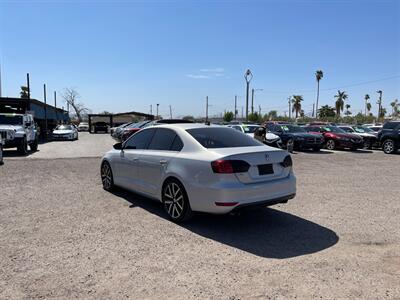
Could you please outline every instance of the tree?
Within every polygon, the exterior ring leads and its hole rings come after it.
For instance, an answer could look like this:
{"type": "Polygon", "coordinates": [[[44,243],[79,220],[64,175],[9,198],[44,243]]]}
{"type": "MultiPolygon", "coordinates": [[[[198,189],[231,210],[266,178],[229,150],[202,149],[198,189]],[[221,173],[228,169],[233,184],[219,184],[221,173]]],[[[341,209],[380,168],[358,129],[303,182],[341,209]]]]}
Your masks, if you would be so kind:
{"type": "MultiPolygon", "coordinates": [[[[322,70],[318,70],[315,72],[315,76],[317,81],[317,93],[316,108],[316,112],[318,112],[319,93],[319,83],[320,81],[323,77],[323,72],[322,70]]],[[[316,116],[318,117],[317,113],[316,116]]]]}
{"type": "Polygon", "coordinates": [[[399,104],[398,103],[398,99],[395,99],[394,101],[389,104],[392,106],[392,116],[394,117],[398,115],[398,108],[399,104]]]}
{"type": "Polygon", "coordinates": [[[20,94],[20,98],[27,99],[29,98],[29,90],[27,86],[23,86],[19,87],[21,88],[20,94]]]}
{"type": "MultiPolygon", "coordinates": [[[[368,101],[370,98],[369,94],[367,94],[364,96],[365,102],[365,116],[367,116],[367,111],[368,101]]],[[[368,111],[370,110],[369,108],[368,111]]]]}
{"type": "Polygon", "coordinates": [[[300,115],[301,109],[301,102],[303,101],[303,97],[300,95],[293,95],[291,100],[293,105],[292,106],[292,112],[295,112],[296,114],[296,118],[297,120],[299,113],[300,115]]]}
{"type": "Polygon", "coordinates": [[[230,111],[226,111],[223,118],[225,122],[230,122],[232,121],[234,117],[234,113],[230,111]]]}
{"type": "Polygon", "coordinates": [[[372,107],[371,103],[368,102],[366,105],[367,112],[370,113],[372,107]]]}
{"type": "Polygon", "coordinates": [[[346,110],[345,115],[348,116],[352,114],[349,110],[349,108],[352,106],[350,104],[346,104],[345,106],[346,110]]]}
{"type": "Polygon", "coordinates": [[[104,111],[99,114],[108,115],[109,115],[113,114],[107,111],[104,111]]]}
{"type": "Polygon", "coordinates": [[[387,112],[386,108],[382,107],[381,106],[379,117],[380,119],[384,119],[385,116],[387,112]]]}
{"type": "Polygon", "coordinates": [[[67,104],[71,105],[71,106],[75,112],[79,121],[81,123],[83,114],[87,113],[88,109],[80,102],[78,100],[80,97],[79,93],[74,89],[72,88],[65,88],[62,94],[63,99],[64,99],[67,104]]]}
{"type": "Polygon", "coordinates": [[[266,114],[265,114],[263,119],[266,120],[276,120],[278,116],[278,114],[276,110],[272,110],[270,111],[266,114]]]}
{"type": "Polygon", "coordinates": [[[338,94],[333,97],[337,98],[336,102],[335,103],[336,113],[340,118],[340,113],[343,111],[344,107],[344,102],[348,97],[348,96],[345,91],[342,91],[338,90],[338,94]]]}
{"type": "Polygon", "coordinates": [[[261,116],[256,112],[252,113],[251,112],[248,116],[248,120],[252,122],[260,122],[261,120],[261,116]]]}
{"type": "Polygon", "coordinates": [[[318,114],[320,118],[328,118],[335,117],[335,108],[328,105],[324,105],[319,109],[318,114]]]}
{"type": "Polygon", "coordinates": [[[189,121],[194,121],[194,117],[192,115],[189,115],[185,116],[181,119],[189,121]]]}

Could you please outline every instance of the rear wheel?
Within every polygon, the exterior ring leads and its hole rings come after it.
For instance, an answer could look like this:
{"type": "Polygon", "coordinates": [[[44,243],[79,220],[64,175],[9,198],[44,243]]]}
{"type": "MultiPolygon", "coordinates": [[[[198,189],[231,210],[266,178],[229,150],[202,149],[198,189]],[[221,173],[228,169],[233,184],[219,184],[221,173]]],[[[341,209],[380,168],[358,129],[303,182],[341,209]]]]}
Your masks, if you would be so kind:
{"type": "Polygon", "coordinates": [[[372,148],[372,144],[370,139],[364,139],[363,142],[363,148],[366,149],[370,149],[372,148]]]}
{"type": "Polygon", "coordinates": [[[394,141],[392,139],[388,139],[383,142],[382,148],[384,152],[384,153],[389,154],[393,154],[396,150],[394,141]]]}
{"type": "Polygon", "coordinates": [[[178,180],[174,179],[170,179],[163,185],[162,196],[162,200],[164,208],[168,215],[171,220],[175,222],[181,222],[187,220],[191,218],[193,214],[190,206],[187,194],[182,184],[178,180]]]}
{"type": "Polygon", "coordinates": [[[291,137],[287,142],[286,147],[288,152],[292,153],[294,148],[294,141],[291,137]]]}
{"type": "Polygon", "coordinates": [[[334,140],[331,139],[327,141],[326,144],[326,148],[329,150],[334,150],[336,146],[336,144],[334,140]]]}
{"type": "Polygon", "coordinates": [[[109,191],[113,190],[114,186],[112,170],[110,164],[106,161],[102,163],[101,170],[101,178],[104,190],[109,191]]]}
{"type": "Polygon", "coordinates": [[[26,155],[28,152],[28,144],[26,138],[27,137],[24,137],[21,143],[17,148],[18,152],[22,155],[26,155]]]}

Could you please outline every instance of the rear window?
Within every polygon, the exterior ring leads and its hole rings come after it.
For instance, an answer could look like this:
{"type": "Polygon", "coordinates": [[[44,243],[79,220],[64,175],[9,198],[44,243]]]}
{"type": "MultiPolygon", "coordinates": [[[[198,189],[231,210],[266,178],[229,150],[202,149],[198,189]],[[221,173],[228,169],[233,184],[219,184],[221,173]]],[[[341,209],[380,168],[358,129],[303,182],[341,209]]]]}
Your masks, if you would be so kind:
{"type": "Polygon", "coordinates": [[[383,129],[393,129],[397,128],[400,124],[400,122],[388,122],[383,125],[383,129]]]}
{"type": "Polygon", "coordinates": [[[211,128],[202,128],[188,129],[187,132],[200,143],[203,147],[208,148],[223,148],[238,147],[259,146],[263,144],[252,138],[238,131],[227,128],[211,128]]]}

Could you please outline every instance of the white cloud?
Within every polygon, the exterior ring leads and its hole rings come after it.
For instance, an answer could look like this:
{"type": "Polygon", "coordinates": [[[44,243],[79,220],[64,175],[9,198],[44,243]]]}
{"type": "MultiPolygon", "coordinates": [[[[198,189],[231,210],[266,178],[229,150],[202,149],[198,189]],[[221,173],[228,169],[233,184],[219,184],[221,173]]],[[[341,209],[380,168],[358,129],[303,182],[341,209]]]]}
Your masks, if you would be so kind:
{"type": "Polygon", "coordinates": [[[211,69],[203,68],[205,69],[200,69],[200,72],[213,73],[223,73],[225,72],[224,68],[209,68],[211,69]]]}
{"type": "Polygon", "coordinates": [[[201,79],[220,78],[227,78],[227,76],[225,74],[225,69],[223,68],[202,68],[204,69],[200,69],[198,73],[194,74],[187,74],[186,76],[193,79],[201,79]]]}
{"type": "Polygon", "coordinates": [[[210,78],[210,76],[199,74],[187,74],[186,76],[193,79],[206,79],[210,78]]]}

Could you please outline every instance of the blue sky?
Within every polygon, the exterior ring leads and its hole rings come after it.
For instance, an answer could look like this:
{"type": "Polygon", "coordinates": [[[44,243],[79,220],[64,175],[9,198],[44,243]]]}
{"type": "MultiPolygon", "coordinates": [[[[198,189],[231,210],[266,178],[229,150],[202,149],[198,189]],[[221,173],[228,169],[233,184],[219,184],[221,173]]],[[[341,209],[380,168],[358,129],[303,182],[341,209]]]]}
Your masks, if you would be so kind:
{"type": "Polygon", "coordinates": [[[275,108],[282,113],[287,109],[287,98],[296,93],[304,96],[303,106],[306,113],[310,112],[316,97],[315,70],[322,69],[325,75],[321,83],[320,103],[333,105],[337,88],[347,91],[353,112],[362,110],[364,94],[369,93],[376,112],[377,89],[383,90],[383,104],[388,108],[391,101],[400,97],[400,1],[379,0],[346,1],[340,0],[314,1],[310,0],[298,1],[188,1],[0,1],[0,56],[3,96],[17,96],[21,85],[25,84],[26,73],[30,72],[32,97],[42,100],[42,84],[46,83],[49,95],[54,91],[61,92],[64,87],[75,87],[81,95],[81,101],[94,112],[104,111],[119,112],[135,110],[149,112],[150,104],[160,103],[160,113],[166,117],[171,104],[174,117],[190,114],[196,116],[205,115],[205,97],[209,95],[210,114],[218,114],[226,110],[233,110],[235,93],[238,97],[238,110],[245,104],[245,83],[243,75],[249,67],[255,75],[250,86],[264,91],[256,91],[255,106],[260,105],[263,113],[275,108]]]}

